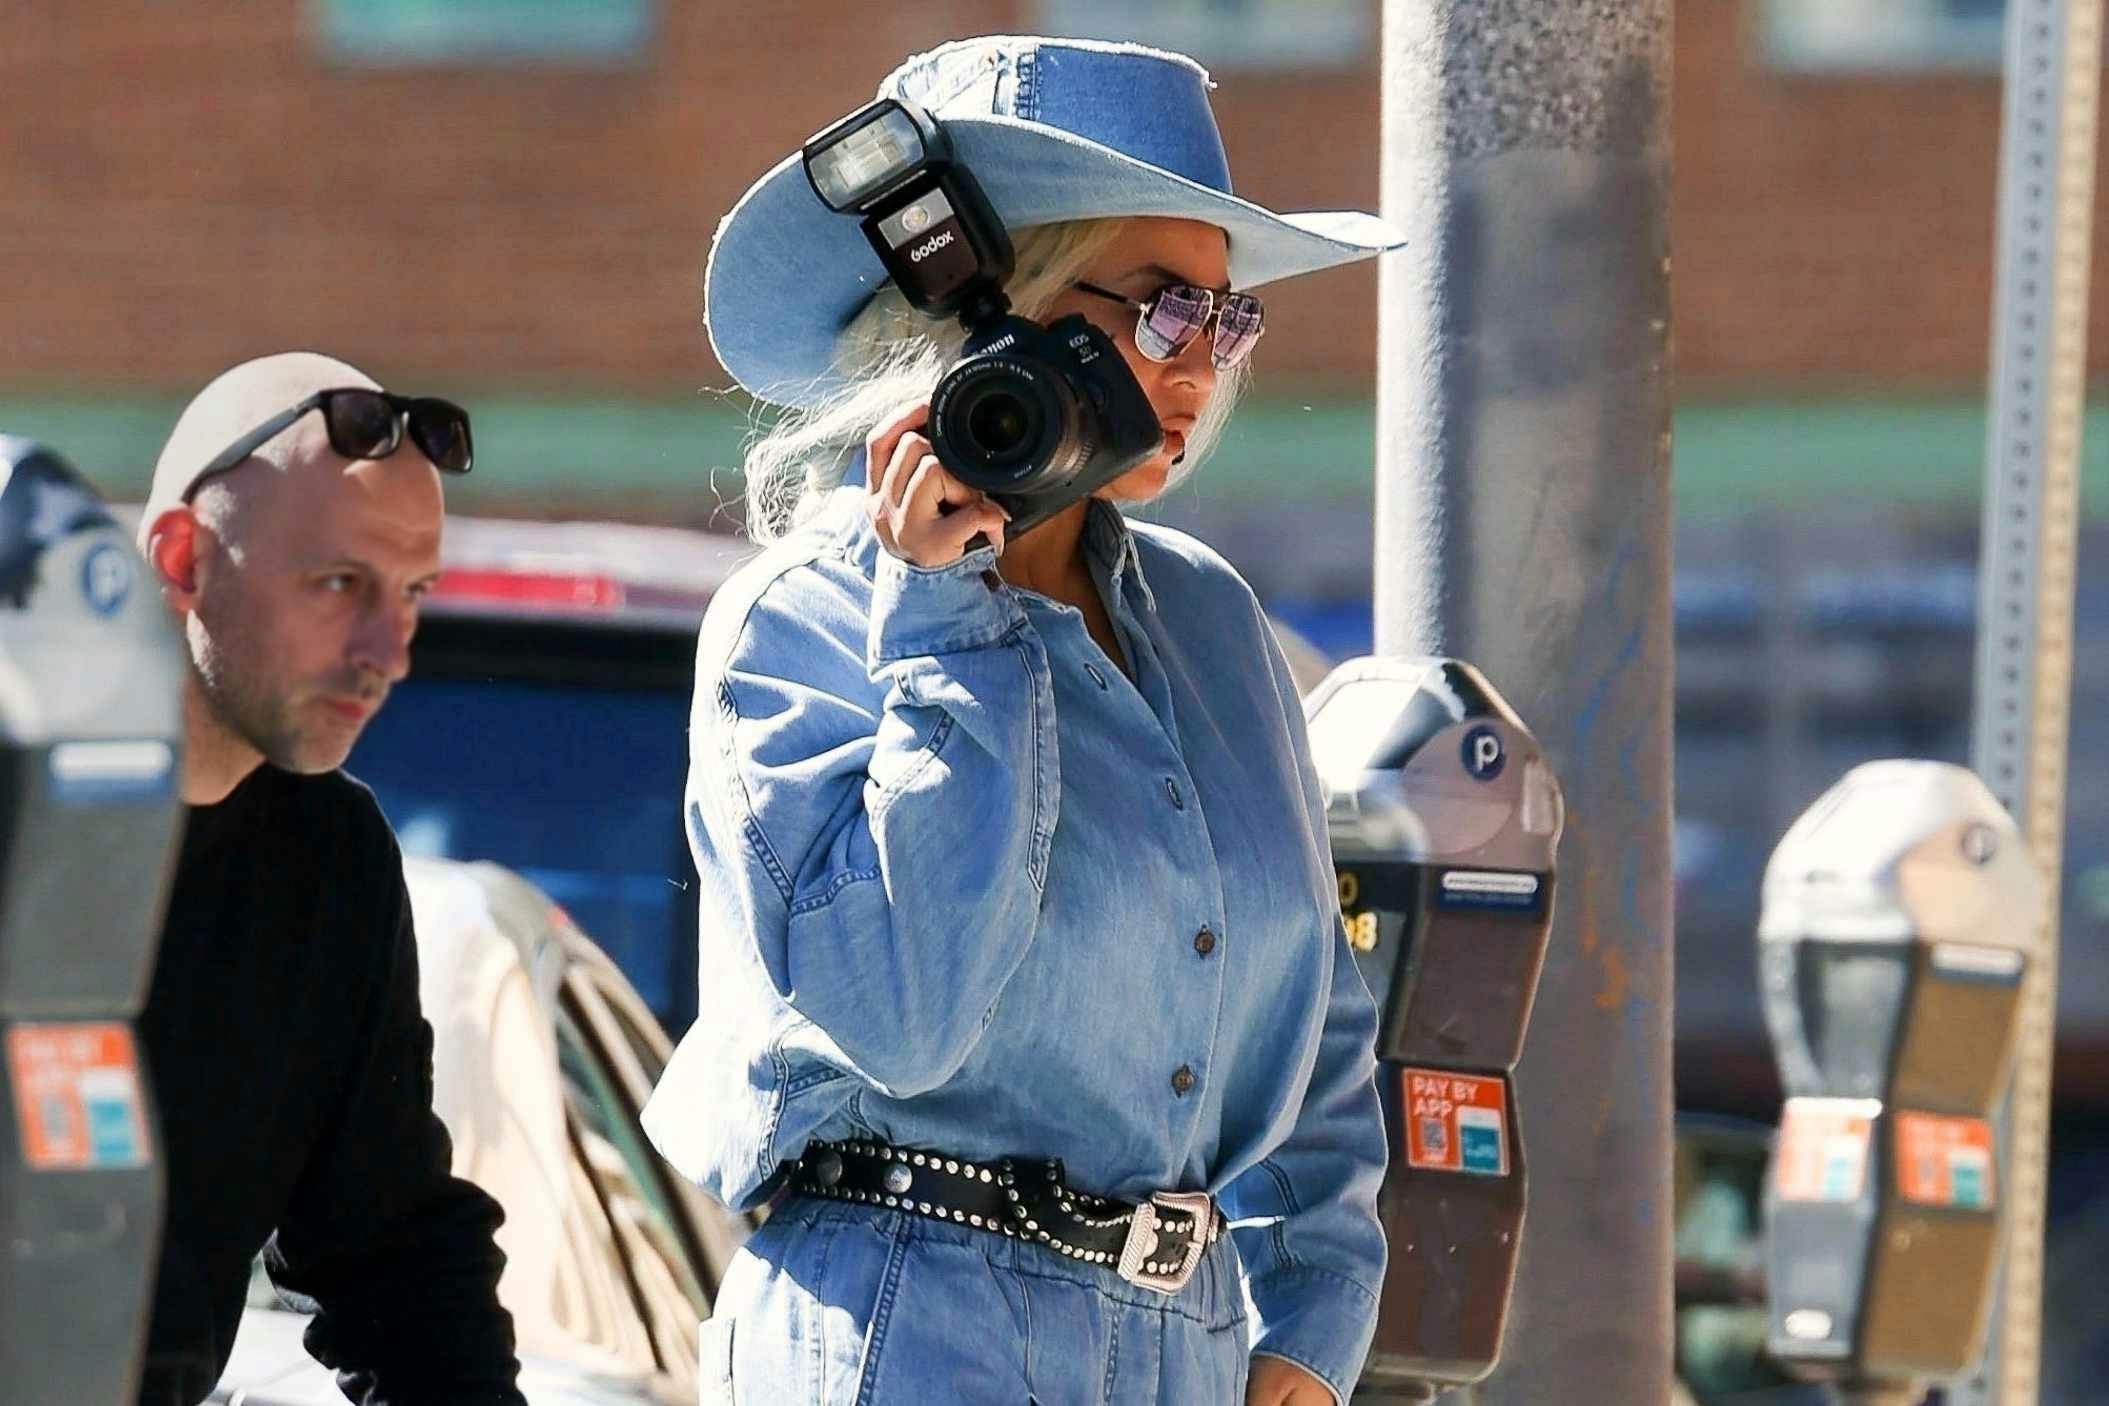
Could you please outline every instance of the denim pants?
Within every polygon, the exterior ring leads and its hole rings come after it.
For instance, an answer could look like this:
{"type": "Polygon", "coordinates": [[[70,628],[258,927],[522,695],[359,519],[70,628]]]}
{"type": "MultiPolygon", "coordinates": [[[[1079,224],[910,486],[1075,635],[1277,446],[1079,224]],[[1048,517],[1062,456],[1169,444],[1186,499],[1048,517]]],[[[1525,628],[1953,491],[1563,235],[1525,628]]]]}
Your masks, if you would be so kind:
{"type": "Polygon", "coordinates": [[[1107,1268],[1078,1263],[1042,1246],[903,1212],[810,1198],[783,1202],[740,1252],[722,1285],[713,1317],[702,1326],[700,1406],[925,1406],[969,1403],[999,1406],[1243,1406],[1250,1337],[1236,1253],[1227,1235],[1207,1251],[1185,1289],[1172,1297],[1126,1283],[1107,1268]]]}

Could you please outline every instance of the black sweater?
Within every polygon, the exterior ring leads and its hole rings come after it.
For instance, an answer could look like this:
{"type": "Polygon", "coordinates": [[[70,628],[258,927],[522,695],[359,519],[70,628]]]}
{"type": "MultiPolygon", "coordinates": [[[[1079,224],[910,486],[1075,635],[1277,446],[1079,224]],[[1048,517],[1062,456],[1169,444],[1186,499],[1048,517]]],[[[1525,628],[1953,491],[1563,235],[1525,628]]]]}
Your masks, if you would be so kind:
{"type": "Polygon", "coordinates": [[[491,1237],[502,1215],[488,1195],[449,1174],[450,1140],[431,1108],[432,1031],[420,1013],[412,921],[395,839],[368,790],[340,773],[299,777],[264,765],[218,805],[191,808],[148,1005],[140,1024],[169,1176],[166,1221],[141,1406],[190,1406],[211,1391],[230,1353],[254,1257],[261,1247],[276,1285],[317,1310],[305,1344],[361,1406],[493,1406],[518,1402],[512,1324],[495,1297],[502,1258],[491,1237]]]}

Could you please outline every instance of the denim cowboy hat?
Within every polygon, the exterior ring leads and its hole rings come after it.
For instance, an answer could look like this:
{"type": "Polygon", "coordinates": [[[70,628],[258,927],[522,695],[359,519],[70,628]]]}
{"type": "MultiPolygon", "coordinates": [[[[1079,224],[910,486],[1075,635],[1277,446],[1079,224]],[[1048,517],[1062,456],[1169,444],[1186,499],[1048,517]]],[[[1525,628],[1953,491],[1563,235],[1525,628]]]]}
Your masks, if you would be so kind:
{"type": "MultiPolygon", "coordinates": [[[[908,59],[881,84],[878,96],[903,98],[927,109],[946,126],[956,157],[971,169],[1008,229],[1096,217],[1165,216],[1194,219],[1226,230],[1231,284],[1241,289],[1373,256],[1404,242],[1395,228],[1372,214],[1344,211],[1280,215],[1232,194],[1226,156],[1208,99],[1209,75],[1189,57],[1134,45],[1035,37],[997,36],[958,41],[908,59]]],[[[835,360],[835,339],[886,279],[855,218],[832,212],[816,198],[795,152],[750,187],[716,231],[706,277],[707,326],[718,359],[740,384],[763,400],[792,406],[818,403],[847,383],[835,360]]]]}

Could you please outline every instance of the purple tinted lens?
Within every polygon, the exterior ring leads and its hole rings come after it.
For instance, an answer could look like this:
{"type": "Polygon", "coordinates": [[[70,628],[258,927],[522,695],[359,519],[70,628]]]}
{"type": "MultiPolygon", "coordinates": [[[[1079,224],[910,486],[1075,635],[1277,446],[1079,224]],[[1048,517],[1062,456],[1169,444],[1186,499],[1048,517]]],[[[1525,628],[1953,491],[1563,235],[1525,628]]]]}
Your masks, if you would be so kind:
{"type": "Polygon", "coordinates": [[[1170,360],[1188,347],[1206,324],[1213,309],[1214,295],[1212,291],[1174,283],[1163,288],[1149,300],[1139,318],[1136,331],[1137,347],[1145,357],[1158,361],[1170,360]]]}
{"type": "Polygon", "coordinates": [[[1245,360],[1256,345],[1263,331],[1263,304],[1259,298],[1251,294],[1233,293],[1226,297],[1217,325],[1211,349],[1213,362],[1218,369],[1231,369],[1245,360]]]}

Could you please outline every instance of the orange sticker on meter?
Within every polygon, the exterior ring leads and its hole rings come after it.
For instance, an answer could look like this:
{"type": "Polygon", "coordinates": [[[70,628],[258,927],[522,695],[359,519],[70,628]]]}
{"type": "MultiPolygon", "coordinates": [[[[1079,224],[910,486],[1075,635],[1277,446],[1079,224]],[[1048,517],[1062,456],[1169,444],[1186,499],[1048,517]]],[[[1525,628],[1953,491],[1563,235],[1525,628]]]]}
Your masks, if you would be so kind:
{"type": "Polygon", "coordinates": [[[1799,1098],[1788,1101],[1783,1113],[1774,1170],[1774,1186],[1781,1200],[1813,1202],[1852,1202],[1860,1196],[1865,1183],[1874,1117],[1880,1105],[1868,1100],[1799,1098]]]}
{"type": "Polygon", "coordinates": [[[23,1160],[33,1172],[138,1167],[148,1162],[148,1145],[137,1059],[130,1030],[119,1023],[24,1023],[7,1031],[7,1059],[11,1091],[20,1129],[23,1160]]]}
{"type": "Polygon", "coordinates": [[[1994,1205],[1994,1149],[1992,1125],[1984,1119],[1901,1112],[1895,1118],[1895,1162],[1898,1194],[1904,1200],[1923,1205],[1987,1211],[1994,1205]]]}
{"type": "Polygon", "coordinates": [[[1402,1070],[1402,1088],[1407,1126],[1407,1162],[1413,1168],[1501,1176],[1508,1175],[1507,1134],[1507,1093],[1505,1079],[1407,1067],[1402,1070]]]}

